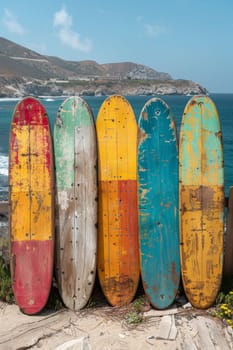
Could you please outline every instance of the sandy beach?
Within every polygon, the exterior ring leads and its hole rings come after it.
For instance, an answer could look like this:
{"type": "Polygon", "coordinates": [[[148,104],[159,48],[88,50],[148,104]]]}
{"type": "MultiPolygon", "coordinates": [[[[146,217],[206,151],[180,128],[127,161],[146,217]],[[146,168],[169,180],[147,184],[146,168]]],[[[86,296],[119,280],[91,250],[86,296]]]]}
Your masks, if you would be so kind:
{"type": "Polygon", "coordinates": [[[107,306],[87,308],[79,312],[73,312],[66,309],[62,309],[56,312],[52,311],[46,311],[36,316],[28,316],[23,314],[16,305],[11,305],[4,303],[0,303],[0,350],[38,349],[53,350],[71,349],[94,350],[138,350],[161,349],[177,350],[219,349],[224,350],[233,349],[233,329],[217,319],[209,315],[211,310],[205,311],[195,310],[187,304],[178,307],[174,306],[168,310],[161,311],[151,309],[142,313],[143,321],[137,326],[128,324],[125,317],[130,311],[130,306],[118,309],[107,306]]]}

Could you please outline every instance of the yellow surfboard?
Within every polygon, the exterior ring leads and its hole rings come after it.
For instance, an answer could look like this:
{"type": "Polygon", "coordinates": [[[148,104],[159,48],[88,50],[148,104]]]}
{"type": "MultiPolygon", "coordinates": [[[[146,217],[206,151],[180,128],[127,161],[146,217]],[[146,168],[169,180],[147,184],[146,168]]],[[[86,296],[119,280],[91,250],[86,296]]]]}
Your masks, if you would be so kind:
{"type": "Polygon", "coordinates": [[[193,306],[199,308],[203,309],[207,308],[213,304],[220,287],[222,274],[223,256],[224,206],[224,184],[223,161],[223,151],[220,122],[216,108],[212,100],[206,96],[195,96],[188,103],[185,108],[183,116],[180,134],[180,142],[179,157],[180,169],[179,173],[180,187],[180,237],[181,267],[184,289],[187,297],[193,306]]]}
{"type": "Polygon", "coordinates": [[[98,217],[98,273],[101,287],[105,296],[111,305],[118,306],[129,303],[135,295],[139,279],[139,259],[138,236],[137,195],[136,164],[137,154],[137,125],[133,111],[129,103],[124,97],[113,95],[104,101],[99,111],[96,124],[97,131],[98,159],[99,210],[98,217]]]}

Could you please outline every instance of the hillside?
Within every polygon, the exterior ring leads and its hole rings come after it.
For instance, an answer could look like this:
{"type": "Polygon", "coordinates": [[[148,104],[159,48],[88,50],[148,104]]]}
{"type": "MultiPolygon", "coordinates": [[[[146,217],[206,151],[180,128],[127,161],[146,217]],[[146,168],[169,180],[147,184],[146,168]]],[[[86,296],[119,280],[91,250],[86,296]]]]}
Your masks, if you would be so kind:
{"type": "Polygon", "coordinates": [[[15,43],[4,38],[0,37],[0,97],[19,97],[30,94],[35,95],[62,95],[77,94],[102,95],[115,93],[130,94],[162,94],[166,93],[181,94],[207,93],[206,89],[193,82],[185,80],[173,80],[169,73],[158,72],[151,68],[143,65],[131,62],[112,63],[102,64],[90,60],[84,61],[69,61],[53,56],[44,56],[15,43]]]}

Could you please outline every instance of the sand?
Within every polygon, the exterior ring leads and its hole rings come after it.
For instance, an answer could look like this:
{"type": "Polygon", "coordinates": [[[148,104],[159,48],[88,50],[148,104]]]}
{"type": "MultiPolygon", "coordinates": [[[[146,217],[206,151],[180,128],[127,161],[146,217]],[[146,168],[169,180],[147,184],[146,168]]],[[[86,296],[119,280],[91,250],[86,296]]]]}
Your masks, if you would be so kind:
{"type": "Polygon", "coordinates": [[[208,349],[218,349],[224,350],[233,349],[233,329],[225,324],[220,320],[211,316],[211,310],[203,311],[194,309],[188,304],[181,306],[173,305],[170,309],[161,311],[152,309],[142,312],[143,322],[135,326],[126,322],[126,317],[132,310],[132,306],[121,308],[115,308],[108,306],[91,307],[79,312],[73,312],[64,308],[58,311],[46,310],[39,315],[27,316],[20,311],[17,305],[11,305],[4,303],[0,303],[0,350],[30,349],[61,350],[67,349],[72,350],[122,350],[173,349],[191,350],[208,349]]]}

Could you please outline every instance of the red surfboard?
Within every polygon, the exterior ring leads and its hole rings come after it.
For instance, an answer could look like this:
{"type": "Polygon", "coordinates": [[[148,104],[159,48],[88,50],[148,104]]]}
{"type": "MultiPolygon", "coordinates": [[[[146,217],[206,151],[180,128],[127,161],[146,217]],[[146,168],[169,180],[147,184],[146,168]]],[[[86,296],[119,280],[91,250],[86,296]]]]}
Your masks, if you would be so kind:
{"type": "Polygon", "coordinates": [[[46,304],[50,291],[53,272],[54,226],[54,212],[53,195],[54,181],[52,144],[49,123],[46,111],[42,104],[34,98],[30,97],[26,97],[17,104],[13,114],[10,134],[9,157],[9,185],[10,223],[9,227],[10,237],[10,255],[12,286],[16,302],[22,311],[27,314],[35,314],[41,311],[46,304]]]}

